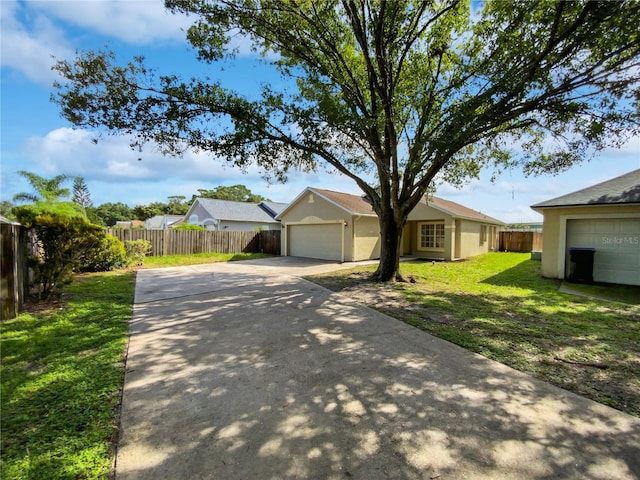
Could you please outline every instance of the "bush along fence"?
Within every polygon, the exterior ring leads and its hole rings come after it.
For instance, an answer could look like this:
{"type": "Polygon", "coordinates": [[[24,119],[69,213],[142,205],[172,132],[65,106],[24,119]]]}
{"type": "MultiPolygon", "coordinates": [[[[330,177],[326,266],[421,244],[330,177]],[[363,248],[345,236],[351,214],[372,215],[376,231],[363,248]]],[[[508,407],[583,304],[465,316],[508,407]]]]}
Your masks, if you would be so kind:
{"type": "Polygon", "coordinates": [[[499,251],[528,253],[534,251],[542,251],[542,233],[529,231],[501,231],[499,234],[499,251]]]}
{"type": "Polygon", "coordinates": [[[147,240],[152,244],[151,256],[158,256],[203,253],[262,253],[280,255],[280,230],[248,231],[206,231],[184,230],[171,230],[106,229],[106,233],[116,237],[123,242],[129,240],[147,240]]]}

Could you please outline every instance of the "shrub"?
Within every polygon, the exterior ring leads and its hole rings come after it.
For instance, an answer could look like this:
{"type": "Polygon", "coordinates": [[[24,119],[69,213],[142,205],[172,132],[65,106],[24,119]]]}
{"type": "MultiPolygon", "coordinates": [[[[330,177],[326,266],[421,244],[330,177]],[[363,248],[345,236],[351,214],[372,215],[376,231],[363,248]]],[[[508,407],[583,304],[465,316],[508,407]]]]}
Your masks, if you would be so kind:
{"type": "Polygon", "coordinates": [[[14,209],[17,217],[21,224],[30,229],[31,245],[29,253],[29,263],[33,270],[34,276],[34,283],[39,297],[48,299],[55,288],[64,284],[70,277],[73,271],[79,269],[89,252],[99,247],[104,239],[105,234],[101,227],[89,223],[85,216],[54,204],[47,212],[47,205],[35,204],[36,205],[21,206],[14,209]]]}
{"type": "Polygon", "coordinates": [[[206,231],[206,228],[202,226],[193,224],[182,224],[175,227],[172,227],[172,229],[177,230],[189,230],[202,231],[206,231]]]}
{"type": "Polygon", "coordinates": [[[141,240],[125,241],[124,245],[126,252],[127,265],[134,266],[139,266],[143,265],[146,255],[151,252],[152,246],[150,242],[146,240],[140,239],[141,240]]]}
{"type": "Polygon", "coordinates": [[[124,244],[117,237],[106,234],[99,246],[86,252],[80,267],[80,271],[90,272],[109,271],[120,268],[127,265],[127,257],[124,244]]]}

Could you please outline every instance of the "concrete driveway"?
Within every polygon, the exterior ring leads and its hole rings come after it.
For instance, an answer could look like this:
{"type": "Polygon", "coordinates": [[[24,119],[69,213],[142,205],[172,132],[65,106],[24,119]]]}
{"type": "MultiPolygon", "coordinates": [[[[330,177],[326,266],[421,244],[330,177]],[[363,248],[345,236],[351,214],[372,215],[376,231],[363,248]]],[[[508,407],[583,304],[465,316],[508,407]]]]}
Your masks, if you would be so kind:
{"type": "Polygon", "coordinates": [[[117,478],[162,480],[225,479],[637,479],[640,475],[640,420],[549,385],[432,336],[304,280],[298,275],[350,266],[285,257],[255,261],[138,271],[122,410],[122,428],[117,460],[117,478]]]}

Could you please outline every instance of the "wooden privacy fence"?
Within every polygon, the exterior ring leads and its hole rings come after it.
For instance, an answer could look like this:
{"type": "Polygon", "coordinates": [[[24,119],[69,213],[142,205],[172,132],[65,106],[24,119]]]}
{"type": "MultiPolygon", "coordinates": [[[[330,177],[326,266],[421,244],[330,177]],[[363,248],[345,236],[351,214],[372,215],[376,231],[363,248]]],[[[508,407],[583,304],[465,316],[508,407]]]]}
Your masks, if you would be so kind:
{"type": "Polygon", "coordinates": [[[152,246],[151,256],[158,256],[201,253],[264,253],[280,255],[280,230],[250,231],[213,231],[179,230],[168,229],[164,230],[109,229],[105,231],[123,241],[144,239],[150,242],[152,246]]]}
{"type": "Polygon", "coordinates": [[[499,250],[502,251],[528,253],[532,251],[542,251],[542,233],[538,232],[524,231],[501,231],[499,234],[499,250]]]}
{"type": "Polygon", "coordinates": [[[1,311],[0,320],[15,318],[24,304],[25,292],[28,292],[27,235],[27,229],[20,225],[7,223],[0,223],[0,245],[1,295],[1,311]]]}

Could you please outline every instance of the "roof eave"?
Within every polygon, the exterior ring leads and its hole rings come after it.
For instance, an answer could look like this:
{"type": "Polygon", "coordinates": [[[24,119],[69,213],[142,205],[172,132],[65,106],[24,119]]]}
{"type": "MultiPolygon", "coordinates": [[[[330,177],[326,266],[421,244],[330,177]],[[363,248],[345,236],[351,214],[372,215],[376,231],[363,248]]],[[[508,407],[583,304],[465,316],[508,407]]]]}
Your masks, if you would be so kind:
{"type": "Polygon", "coordinates": [[[529,206],[534,210],[539,212],[544,209],[573,208],[597,207],[618,206],[640,206],[640,202],[614,202],[610,203],[588,203],[566,204],[549,205],[539,204],[529,206]]]}

